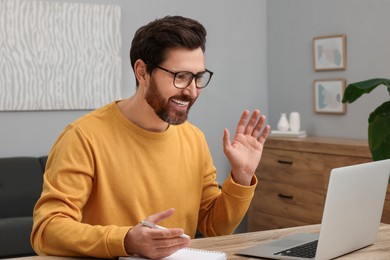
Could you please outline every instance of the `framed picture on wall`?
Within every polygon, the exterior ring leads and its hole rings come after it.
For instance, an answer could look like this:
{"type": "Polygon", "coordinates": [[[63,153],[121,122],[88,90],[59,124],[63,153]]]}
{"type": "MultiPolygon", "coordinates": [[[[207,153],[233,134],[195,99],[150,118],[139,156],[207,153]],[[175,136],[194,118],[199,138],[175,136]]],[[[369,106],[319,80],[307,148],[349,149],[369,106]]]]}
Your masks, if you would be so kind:
{"type": "Polygon", "coordinates": [[[333,36],[327,36],[315,37],[313,40],[313,45],[314,69],[315,71],[334,70],[346,70],[346,35],[335,35],[333,36]]]}
{"type": "Polygon", "coordinates": [[[320,80],[314,80],[314,111],[317,113],[340,114],[346,114],[346,105],[342,101],[344,91],[346,82],[345,79],[324,79],[320,80]]]}

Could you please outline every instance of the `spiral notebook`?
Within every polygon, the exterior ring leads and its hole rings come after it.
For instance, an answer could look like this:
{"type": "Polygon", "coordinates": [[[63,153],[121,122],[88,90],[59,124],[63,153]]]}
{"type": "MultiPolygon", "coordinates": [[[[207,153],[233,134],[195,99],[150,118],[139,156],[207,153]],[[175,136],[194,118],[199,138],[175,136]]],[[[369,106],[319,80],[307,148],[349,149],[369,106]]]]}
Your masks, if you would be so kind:
{"type": "MultiPolygon", "coordinates": [[[[228,255],[224,252],[220,251],[213,251],[200,249],[190,248],[185,248],[180,250],[179,250],[167,257],[163,258],[163,260],[226,260],[228,255]]],[[[124,257],[119,257],[119,260],[138,260],[147,259],[142,257],[136,256],[128,256],[124,257]]]]}

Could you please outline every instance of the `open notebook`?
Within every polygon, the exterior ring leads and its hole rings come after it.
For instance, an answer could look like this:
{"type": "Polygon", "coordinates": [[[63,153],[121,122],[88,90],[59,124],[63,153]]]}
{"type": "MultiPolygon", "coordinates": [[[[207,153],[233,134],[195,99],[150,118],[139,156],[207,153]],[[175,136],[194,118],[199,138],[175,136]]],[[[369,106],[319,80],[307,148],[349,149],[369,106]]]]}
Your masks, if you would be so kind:
{"type": "MultiPolygon", "coordinates": [[[[189,248],[185,248],[175,252],[175,253],[165,258],[162,259],[165,260],[217,260],[226,260],[227,258],[227,254],[223,252],[219,251],[212,251],[200,249],[189,248]]],[[[119,260],[136,260],[147,259],[142,257],[136,256],[128,256],[124,257],[119,257],[119,260]]]]}

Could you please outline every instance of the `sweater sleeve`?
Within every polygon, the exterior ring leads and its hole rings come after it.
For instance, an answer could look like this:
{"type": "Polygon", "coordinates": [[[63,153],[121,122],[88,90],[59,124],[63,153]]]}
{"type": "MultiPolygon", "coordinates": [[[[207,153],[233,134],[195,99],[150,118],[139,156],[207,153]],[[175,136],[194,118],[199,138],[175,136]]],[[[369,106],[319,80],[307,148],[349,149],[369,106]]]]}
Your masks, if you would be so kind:
{"type": "Polygon", "coordinates": [[[35,207],[33,215],[34,220],[31,241],[34,250],[40,255],[81,256],[89,256],[101,258],[111,258],[126,255],[123,239],[130,227],[121,227],[113,225],[103,226],[82,223],[82,212],[88,200],[93,186],[94,172],[94,159],[88,142],[77,128],[71,124],[61,135],[53,147],[47,163],[42,194],[35,207]]]}
{"type": "Polygon", "coordinates": [[[204,236],[215,236],[232,234],[244,217],[248,209],[254,194],[258,181],[254,174],[251,185],[252,186],[245,186],[235,183],[230,173],[228,177],[223,184],[220,190],[216,181],[216,170],[213,164],[211,155],[205,142],[205,169],[202,198],[199,215],[198,227],[204,236]]]}

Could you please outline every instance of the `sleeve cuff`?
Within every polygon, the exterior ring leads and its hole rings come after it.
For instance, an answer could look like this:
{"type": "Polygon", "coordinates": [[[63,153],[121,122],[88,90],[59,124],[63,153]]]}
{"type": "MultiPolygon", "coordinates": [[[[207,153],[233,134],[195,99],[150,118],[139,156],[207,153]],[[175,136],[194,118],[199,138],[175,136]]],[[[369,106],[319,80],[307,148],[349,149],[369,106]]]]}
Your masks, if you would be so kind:
{"type": "Polygon", "coordinates": [[[252,198],[255,190],[258,183],[258,178],[254,175],[252,179],[251,184],[252,185],[248,186],[241,185],[235,182],[234,181],[232,177],[231,172],[228,177],[224,183],[222,187],[222,189],[225,193],[231,197],[234,197],[241,200],[247,200],[252,198]]]}
{"type": "Polygon", "coordinates": [[[127,233],[131,227],[120,227],[116,228],[113,228],[110,232],[107,243],[108,247],[109,250],[112,257],[124,256],[128,255],[125,249],[124,242],[125,237],[127,233]]]}

